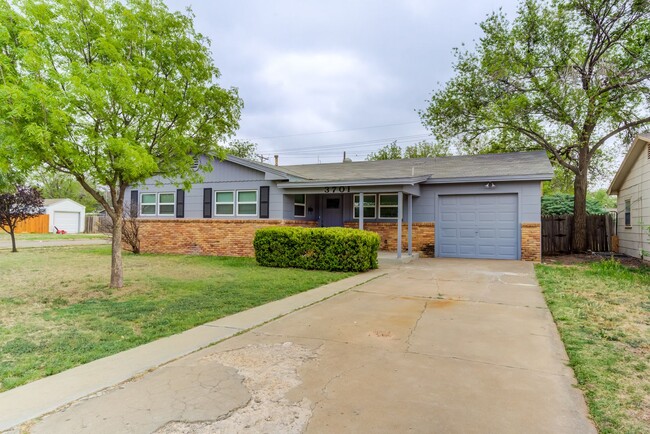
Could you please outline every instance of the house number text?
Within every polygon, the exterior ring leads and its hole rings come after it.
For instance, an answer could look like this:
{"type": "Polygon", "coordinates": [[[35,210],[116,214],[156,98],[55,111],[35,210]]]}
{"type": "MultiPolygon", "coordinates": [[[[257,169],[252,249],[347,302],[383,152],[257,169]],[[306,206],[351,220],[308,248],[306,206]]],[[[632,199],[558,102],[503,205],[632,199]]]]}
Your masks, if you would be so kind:
{"type": "Polygon", "coordinates": [[[336,186],[332,187],[325,187],[324,189],[324,193],[341,193],[350,192],[350,188],[348,185],[347,187],[343,186],[336,186]]]}

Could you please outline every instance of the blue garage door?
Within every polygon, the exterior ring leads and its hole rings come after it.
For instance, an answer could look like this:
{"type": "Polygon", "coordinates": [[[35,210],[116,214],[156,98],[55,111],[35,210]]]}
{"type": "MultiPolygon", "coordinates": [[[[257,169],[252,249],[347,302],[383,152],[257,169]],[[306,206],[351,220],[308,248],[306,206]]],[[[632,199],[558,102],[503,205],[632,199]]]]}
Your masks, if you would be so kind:
{"type": "Polygon", "coordinates": [[[518,207],[516,194],[486,194],[482,195],[459,195],[439,196],[440,218],[436,225],[437,251],[437,256],[444,257],[510,259],[518,259],[518,207]]]}

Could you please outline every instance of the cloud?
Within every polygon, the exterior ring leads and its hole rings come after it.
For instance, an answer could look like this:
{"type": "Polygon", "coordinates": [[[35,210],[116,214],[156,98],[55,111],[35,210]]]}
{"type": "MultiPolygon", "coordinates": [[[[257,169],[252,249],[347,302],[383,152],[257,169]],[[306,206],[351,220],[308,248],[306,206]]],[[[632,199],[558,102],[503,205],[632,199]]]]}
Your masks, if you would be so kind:
{"type": "MultiPolygon", "coordinates": [[[[290,52],[269,55],[254,76],[255,86],[264,102],[265,115],[275,119],[276,128],[283,131],[318,131],[336,128],[345,117],[349,115],[351,109],[358,108],[369,100],[380,98],[398,87],[398,81],[382,73],[382,69],[352,52],[328,51],[290,52]]],[[[258,123],[260,115],[254,105],[247,108],[255,113],[258,123]]]]}

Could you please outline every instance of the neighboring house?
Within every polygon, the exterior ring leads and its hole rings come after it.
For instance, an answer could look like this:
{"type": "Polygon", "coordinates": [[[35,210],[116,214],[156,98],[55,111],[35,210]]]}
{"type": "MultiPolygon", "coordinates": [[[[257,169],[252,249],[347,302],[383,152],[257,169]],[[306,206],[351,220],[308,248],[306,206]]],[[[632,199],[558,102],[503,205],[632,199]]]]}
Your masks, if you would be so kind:
{"type": "Polygon", "coordinates": [[[56,232],[56,228],[63,230],[69,233],[80,233],[84,232],[85,226],[85,206],[82,205],[70,199],[45,199],[44,202],[45,213],[49,215],[49,232],[56,232]]]}
{"type": "Polygon", "coordinates": [[[609,188],[608,193],[617,195],[617,234],[619,241],[619,252],[635,257],[648,259],[650,253],[650,244],[648,228],[650,224],[650,134],[638,135],[627,153],[609,188]]]}
{"type": "Polygon", "coordinates": [[[540,208],[541,182],[552,178],[553,172],[545,151],[518,153],[286,166],[273,166],[230,156],[223,161],[214,161],[214,171],[204,174],[205,180],[186,192],[163,178],[154,178],[126,193],[137,206],[141,220],[142,249],[151,252],[186,253],[245,256],[253,256],[252,240],[256,229],[273,225],[291,225],[321,227],[343,226],[374,231],[381,235],[383,250],[409,253],[413,250],[444,257],[541,260],[540,208]]]}

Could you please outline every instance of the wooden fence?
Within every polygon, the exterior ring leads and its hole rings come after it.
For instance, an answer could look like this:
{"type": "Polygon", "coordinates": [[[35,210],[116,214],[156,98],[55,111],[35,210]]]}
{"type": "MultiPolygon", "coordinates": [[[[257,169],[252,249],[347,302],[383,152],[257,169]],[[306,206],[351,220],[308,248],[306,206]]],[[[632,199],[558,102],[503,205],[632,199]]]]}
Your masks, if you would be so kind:
{"type": "MultiPolygon", "coordinates": [[[[573,215],[556,215],[554,216],[542,216],[542,254],[547,255],[558,254],[571,252],[574,227],[574,222],[573,215]]],[[[587,215],[587,249],[596,252],[608,252],[612,250],[612,236],[615,235],[615,221],[611,214],[605,215],[587,215]]]]}
{"type": "Polygon", "coordinates": [[[97,215],[92,215],[86,214],[85,219],[85,233],[101,233],[103,228],[101,227],[106,225],[104,221],[109,217],[104,217],[97,215]]]}
{"type": "Polygon", "coordinates": [[[15,233],[49,233],[49,215],[45,214],[40,214],[42,215],[35,216],[20,222],[16,226],[15,233]]]}

